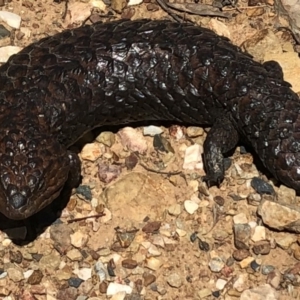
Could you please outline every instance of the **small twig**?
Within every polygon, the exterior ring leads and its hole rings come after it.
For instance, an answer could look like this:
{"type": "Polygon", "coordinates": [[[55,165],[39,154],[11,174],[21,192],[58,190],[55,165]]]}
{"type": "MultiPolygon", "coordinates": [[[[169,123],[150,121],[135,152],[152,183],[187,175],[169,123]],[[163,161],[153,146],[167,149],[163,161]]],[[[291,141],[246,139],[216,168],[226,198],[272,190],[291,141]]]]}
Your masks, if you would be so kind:
{"type": "Polygon", "coordinates": [[[84,220],[91,218],[97,218],[105,216],[105,213],[101,213],[99,214],[90,216],[79,218],[77,218],[70,220],[67,221],[68,225],[70,223],[72,223],[84,220]]]}
{"type": "Polygon", "coordinates": [[[62,18],[64,21],[67,15],[68,7],[68,2],[70,1],[66,0],[65,3],[65,10],[63,14],[62,18]]]}
{"type": "Polygon", "coordinates": [[[224,8],[223,11],[227,11],[238,10],[236,9],[241,10],[245,10],[254,8],[269,7],[269,5],[259,5],[255,6],[251,6],[239,7],[228,8],[224,8]]]}
{"type": "Polygon", "coordinates": [[[145,165],[141,163],[139,164],[146,170],[150,172],[157,173],[157,174],[170,175],[168,176],[178,175],[182,173],[182,171],[171,172],[157,171],[148,167],[145,165]]]}
{"type": "Polygon", "coordinates": [[[161,0],[157,0],[157,2],[162,8],[164,10],[176,21],[180,23],[182,22],[182,20],[177,14],[173,13],[165,2],[166,1],[161,0]]]}

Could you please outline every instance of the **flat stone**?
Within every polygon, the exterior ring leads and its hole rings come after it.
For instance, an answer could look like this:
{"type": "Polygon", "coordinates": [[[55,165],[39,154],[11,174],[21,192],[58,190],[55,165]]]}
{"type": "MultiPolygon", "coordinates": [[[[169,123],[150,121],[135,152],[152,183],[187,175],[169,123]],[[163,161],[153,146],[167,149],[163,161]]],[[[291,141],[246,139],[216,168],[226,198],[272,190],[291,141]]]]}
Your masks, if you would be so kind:
{"type": "Polygon", "coordinates": [[[188,170],[196,170],[198,169],[203,170],[204,166],[203,165],[202,155],[203,151],[203,146],[202,146],[198,144],[194,144],[194,145],[187,147],[185,153],[183,167],[183,169],[188,170]]]}
{"type": "Polygon", "coordinates": [[[264,226],[257,226],[254,228],[254,232],[251,238],[253,242],[262,241],[260,240],[265,240],[266,238],[266,230],[264,226]]]}
{"type": "Polygon", "coordinates": [[[153,136],[161,134],[163,131],[160,127],[151,125],[149,126],[147,126],[143,128],[143,134],[146,136],[153,136]]]}
{"type": "Polygon", "coordinates": [[[146,152],[148,148],[146,140],[142,133],[133,128],[129,127],[125,127],[118,132],[118,135],[120,138],[123,146],[129,149],[130,151],[135,152],[142,154],[146,152]]]}
{"type": "Polygon", "coordinates": [[[233,218],[234,225],[235,224],[243,224],[248,223],[248,220],[245,214],[243,213],[242,213],[235,215],[233,218]]]}
{"type": "Polygon", "coordinates": [[[115,142],[115,134],[111,132],[107,131],[102,131],[104,132],[101,132],[99,136],[97,136],[96,140],[100,143],[101,143],[109,147],[111,147],[115,142]]]}
{"type": "Polygon", "coordinates": [[[86,245],[86,244],[88,240],[88,236],[84,233],[80,231],[77,231],[70,236],[71,240],[71,244],[75,247],[77,248],[81,248],[86,245]]]}
{"type": "Polygon", "coordinates": [[[187,200],[185,201],[184,202],[184,207],[187,212],[192,215],[193,214],[196,212],[199,207],[199,205],[195,202],[191,200],[187,200]]]}
{"type": "Polygon", "coordinates": [[[167,277],[167,281],[170,286],[175,288],[179,288],[183,283],[182,279],[178,273],[172,273],[167,277]]]}
{"type": "Polygon", "coordinates": [[[73,271],[74,273],[75,274],[81,279],[85,281],[91,278],[92,273],[92,269],[90,268],[82,268],[80,269],[76,269],[73,271]]]}
{"type": "Polygon", "coordinates": [[[161,267],[163,263],[162,262],[162,261],[156,258],[152,257],[151,257],[147,259],[146,260],[145,266],[150,269],[156,271],[161,267]]]}
{"type": "Polygon", "coordinates": [[[106,296],[112,296],[118,293],[125,292],[127,294],[131,294],[132,292],[132,287],[131,287],[127,285],[112,282],[110,283],[109,283],[106,294],[108,295],[106,296]]]}
{"type": "Polygon", "coordinates": [[[19,52],[23,49],[22,48],[17,46],[5,46],[0,48],[0,63],[6,63],[10,56],[19,52]]]}
{"type": "Polygon", "coordinates": [[[0,11],[0,20],[6,23],[10,26],[16,29],[19,29],[20,27],[21,21],[21,17],[18,15],[17,14],[5,11],[0,11]]]}
{"type": "Polygon", "coordinates": [[[146,216],[153,220],[160,219],[165,209],[176,201],[174,186],[170,183],[163,180],[158,174],[145,174],[137,172],[132,172],[127,174],[104,190],[100,196],[99,201],[106,203],[107,207],[116,215],[120,216],[120,222],[124,222],[122,216],[125,210],[132,223],[138,223],[143,222],[143,220],[146,216]],[[164,203],[164,205],[159,205],[159,203],[164,203]]]}
{"type": "Polygon", "coordinates": [[[285,230],[297,233],[300,233],[300,210],[299,206],[293,205],[288,205],[264,199],[258,207],[258,213],[261,217],[264,223],[272,228],[282,231],[285,230]]]}
{"type": "Polygon", "coordinates": [[[24,279],[24,276],[22,271],[17,268],[8,268],[7,271],[8,277],[14,282],[19,282],[24,279]]]}
{"type": "Polygon", "coordinates": [[[82,149],[81,154],[81,158],[85,160],[91,161],[93,162],[100,158],[103,154],[105,152],[104,145],[103,145],[99,143],[86,143],[82,149]]]}
{"type": "Polygon", "coordinates": [[[269,284],[265,284],[267,285],[264,285],[243,291],[240,297],[240,300],[278,300],[279,298],[279,296],[275,289],[273,289],[269,284]]]}

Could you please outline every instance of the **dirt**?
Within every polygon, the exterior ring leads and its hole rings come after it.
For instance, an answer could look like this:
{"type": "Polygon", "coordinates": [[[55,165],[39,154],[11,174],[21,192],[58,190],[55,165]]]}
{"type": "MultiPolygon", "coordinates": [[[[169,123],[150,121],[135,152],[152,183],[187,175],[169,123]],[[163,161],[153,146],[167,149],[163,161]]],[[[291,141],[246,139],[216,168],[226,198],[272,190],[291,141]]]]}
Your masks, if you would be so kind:
{"type": "MultiPolygon", "coordinates": [[[[109,289],[117,288],[110,283],[119,283],[128,292],[114,295],[112,299],[230,299],[246,299],[246,291],[268,284],[268,293],[258,293],[259,297],[271,299],[298,299],[300,294],[299,283],[299,254],[298,235],[285,232],[277,232],[264,226],[257,214],[257,206],[249,204],[248,197],[255,192],[250,185],[251,175],[267,179],[261,171],[256,169],[251,153],[245,153],[238,147],[232,157],[232,163],[221,186],[208,188],[201,180],[203,170],[186,170],[182,169],[186,148],[194,143],[203,144],[206,134],[205,130],[195,137],[187,137],[185,127],[161,127],[174,152],[158,152],[153,145],[153,137],[140,136],[147,149],[138,155],[137,165],[132,168],[126,168],[131,151],[122,144],[120,136],[116,130],[112,135],[115,142],[108,146],[95,141],[96,135],[85,137],[87,145],[83,147],[81,154],[84,191],[75,190],[57,222],[52,223],[29,244],[19,245],[12,242],[4,233],[0,233],[0,299],[109,299],[109,289]],[[247,220],[242,225],[252,223],[251,236],[244,238],[245,247],[236,246],[236,234],[233,230],[236,217],[247,220]],[[258,241],[267,241],[270,253],[257,255],[253,251],[253,231],[258,224],[266,234],[258,241]],[[115,169],[105,169],[109,177],[99,178],[99,164],[107,166],[116,165],[115,169]],[[236,169],[246,165],[248,169],[249,179],[242,178],[236,169]],[[184,132],[182,139],[176,139],[173,132],[184,132]],[[270,268],[271,272],[261,270],[270,268]]],[[[93,11],[93,19],[107,21],[127,16],[137,19],[142,17],[154,19],[170,18],[169,13],[165,11],[154,1],[128,7],[120,2],[111,4],[121,10],[117,12],[99,1],[66,2],[56,3],[50,0],[22,0],[6,3],[1,9],[20,15],[22,19],[21,28],[15,31],[10,43],[22,47],[44,37],[81,24],[93,11]]],[[[292,36],[286,31],[275,32],[275,25],[279,23],[271,0],[250,6],[247,1],[239,1],[236,8],[229,6],[223,9],[234,16],[230,19],[180,14],[184,18],[228,36],[234,44],[241,45],[260,30],[268,28],[273,31],[281,43],[293,43],[292,36]]],[[[133,129],[135,133],[142,133],[142,127],[133,129]]]]}

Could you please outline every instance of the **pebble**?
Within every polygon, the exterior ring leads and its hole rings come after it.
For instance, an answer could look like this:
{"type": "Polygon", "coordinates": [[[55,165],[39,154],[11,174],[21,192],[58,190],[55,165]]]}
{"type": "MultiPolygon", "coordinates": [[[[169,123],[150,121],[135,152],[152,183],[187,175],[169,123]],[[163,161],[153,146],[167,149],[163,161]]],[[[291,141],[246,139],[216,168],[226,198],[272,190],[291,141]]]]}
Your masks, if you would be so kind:
{"type": "Polygon", "coordinates": [[[143,1],[144,0],[129,0],[127,4],[128,6],[132,6],[141,4],[143,1]]]}
{"type": "Polygon", "coordinates": [[[207,252],[211,249],[210,248],[209,244],[205,241],[199,238],[198,241],[198,245],[200,250],[203,251],[207,252]]]}
{"type": "Polygon", "coordinates": [[[85,281],[91,278],[92,273],[92,269],[90,268],[79,268],[81,269],[77,269],[73,270],[74,275],[75,274],[81,279],[85,281]]]}
{"type": "Polygon", "coordinates": [[[271,185],[260,178],[258,177],[254,177],[251,181],[251,185],[252,187],[257,193],[262,194],[267,194],[271,195],[275,194],[274,187],[273,189],[272,185],[271,185]]]}
{"type": "Polygon", "coordinates": [[[176,229],[176,233],[177,233],[179,237],[183,237],[186,236],[187,232],[184,230],[178,228],[176,229]]]}
{"type": "Polygon", "coordinates": [[[2,279],[6,277],[7,276],[7,272],[6,271],[2,271],[0,275],[0,279],[2,279]]]}
{"type": "Polygon", "coordinates": [[[156,232],[160,229],[161,223],[160,221],[152,221],[154,222],[149,222],[145,225],[143,226],[142,231],[146,233],[152,233],[152,234],[156,232]]]}
{"type": "Polygon", "coordinates": [[[105,281],[104,280],[108,277],[108,275],[107,271],[104,265],[101,261],[97,261],[97,262],[94,267],[94,269],[96,273],[99,277],[99,279],[101,283],[105,281]]]}
{"type": "Polygon", "coordinates": [[[5,47],[0,47],[0,63],[6,63],[10,56],[19,52],[23,49],[22,48],[17,46],[3,46],[5,47]]]}
{"type": "Polygon", "coordinates": [[[98,176],[100,180],[101,181],[105,183],[109,183],[118,178],[121,173],[122,169],[123,168],[119,165],[116,165],[108,164],[104,162],[99,162],[98,165],[98,176]]]}
{"type": "Polygon", "coordinates": [[[241,268],[243,269],[249,266],[254,259],[253,257],[248,257],[244,259],[239,263],[241,268]]]}
{"type": "Polygon", "coordinates": [[[245,214],[243,213],[242,213],[235,215],[233,218],[234,225],[235,224],[243,224],[248,223],[248,220],[245,214]]]}
{"type": "Polygon", "coordinates": [[[99,8],[101,11],[105,10],[105,6],[103,2],[104,1],[71,1],[68,5],[68,9],[70,12],[67,17],[68,23],[71,24],[77,24],[82,22],[87,18],[90,16],[91,10],[95,7],[99,8]]]}
{"type": "Polygon", "coordinates": [[[249,205],[258,206],[261,201],[262,197],[259,193],[252,193],[247,197],[247,201],[249,205]]]}
{"type": "Polygon", "coordinates": [[[118,136],[120,137],[122,145],[127,148],[131,151],[133,152],[137,151],[138,153],[143,154],[147,151],[148,148],[147,143],[144,137],[141,132],[138,132],[137,130],[130,127],[125,127],[118,132],[118,136]]]}
{"type": "Polygon", "coordinates": [[[300,208],[293,205],[287,205],[266,199],[265,199],[259,204],[257,212],[261,217],[264,223],[272,228],[276,229],[280,231],[291,231],[296,233],[300,233],[300,208]]]}
{"type": "Polygon", "coordinates": [[[167,280],[168,284],[172,287],[177,288],[181,287],[183,283],[181,278],[179,274],[177,273],[171,273],[167,278],[167,280]]]}
{"type": "Polygon", "coordinates": [[[251,238],[253,242],[256,242],[261,241],[266,239],[266,230],[264,226],[257,226],[254,228],[254,232],[251,238]]]}
{"type": "Polygon", "coordinates": [[[171,215],[176,216],[180,215],[181,211],[182,211],[181,206],[180,204],[175,204],[171,206],[168,209],[168,213],[171,215]]]}
{"type": "Polygon", "coordinates": [[[76,193],[82,195],[85,199],[90,201],[91,199],[92,201],[92,194],[90,186],[86,185],[80,185],[80,186],[76,188],[76,193]]]}
{"type": "Polygon", "coordinates": [[[22,258],[22,254],[19,250],[17,251],[9,251],[9,257],[11,262],[13,263],[20,264],[22,262],[23,256],[22,258]]]}
{"type": "Polygon", "coordinates": [[[131,297],[127,297],[126,299],[126,292],[122,291],[124,292],[120,292],[114,295],[109,299],[112,300],[120,300],[131,299],[131,297]]]}
{"type": "Polygon", "coordinates": [[[296,195],[296,191],[293,189],[287,187],[283,185],[280,185],[279,189],[277,191],[277,196],[278,202],[288,204],[295,204],[296,195]]]}
{"type": "Polygon", "coordinates": [[[99,286],[99,290],[101,294],[106,294],[107,290],[108,284],[106,281],[102,281],[99,286]]]}
{"type": "MultiPolygon", "coordinates": [[[[0,295],[3,296],[8,296],[11,292],[12,291],[4,287],[0,287],[0,295]]],[[[10,297],[7,297],[3,298],[3,300],[14,300],[15,298],[10,297]]]]}
{"type": "Polygon", "coordinates": [[[295,259],[300,260],[300,249],[299,245],[298,245],[294,247],[293,250],[293,254],[295,259]]]}
{"type": "Polygon", "coordinates": [[[138,265],[137,261],[129,258],[122,261],[122,267],[126,268],[127,269],[133,269],[137,267],[138,265]]]}
{"type": "Polygon", "coordinates": [[[221,271],[225,265],[225,264],[221,258],[219,257],[213,257],[209,262],[209,267],[212,272],[216,272],[217,273],[221,271]]]}
{"type": "Polygon", "coordinates": [[[78,288],[81,284],[83,281],[82,279],[75,277],[71,277],[70,279],[69,277],[68,283],[70,287],[73,287],[78,288]]]}
{"type": "Polygon", "coordinates": [[[28,270],[24,272],[23,273],[25,279],[27,279],[33,274],[34,270],[30,270],[32,269],[28,270]]]}
{"type": "Polygon", "coordinates": [[[53,241],[54,241],[55,245],[55,247],[61,254],[67,252],[71,247],[71,241],[70,236],[73,232],[73,230],[68,225],[64,223],[59,223],[61,224],[54,224],[54,225],[50,227],[50,236],[53,241]]]}
{"type": "Polygon", "coordinates": [[[82,255],[80,251],[77,249],[70,249],[72,250],[68,251],[66,255],[70,260],[75,261],[80,261],[82,259],[82,255]]]}
{"type": "Polygon", "coordinates": [[[222,197],[218,195],[214,197],[214,201],[220,206],[224,206],[225,202],[225,199],[222,197]]]}
{"type": "Polygon", "coordinates": [[[273,235],[275,235],[275,240],[277,245],[283,249],[286,250],[294,243],[297,241],[297,236],[295,235],[284,232],[283,233],[279,232],[273,235]]]}
{"type": "Polygon", "coordinates": [[[250,267],[256,272],[258,272],[259,271],[261,266],[260,265],[256,260],[254,260],[250,263],[250,267]]]}
{"type": "Polygon", "coordinates": [[[108,296],[112,296],[118,293],[126,292],[124,293],[128,294],[131,294],[133,289],[130,286],[122,284],[111,282],[110,282],[107,289],[106,294],[108,296]]]}
{"type": "Polygon", "coordinates": [[[237,261],[241,261],[249,256],[250,256],[250,251],[246,249],[237,249],[239,250],[235,250],[232,255],[235,260],[237,261]]]}
{"type": "Polygon", "coordinates": [[[24,279],[24,276],[22,271],[16,268],[8,268],[7,271],[8,277],[14,282],[19,282],[24,279]]]}
{"type": "Polygon", "coordinates": [[[275,267],[271,265],[262,265],[261,269],[261,273],[264,275],[267,275],[275,270],[275,267]]]}
{"type": "Polygon", "coordinates": [[[217,231],[214,231],[212,235],[214,239],[215,239],[219,241],[224,241],[228,238],[229,234],[229,232],[221,229],[217,231]]]}
{"type": "Polygon", "coordinates": [[[87,160],[93,162],[100,158],[105,152],[104,146],[102,144],[98,143],[88,143],[84,145],[81,152],[81,158],[85,160],[87,160]]]}
{"type": "Polygon", "coordinates": [[[33,285],[35,285],[40,284],[43,278],[43,273],[39,270],[34,270],[30,276],[28,278],[27,283],[33,285]]]}
{"type": "Polygon", "coordinates": [[[233,231],[234,229],[234,242],[237,249],[249,249],[249,247],[248,245],[251,234],[251,226],[250,228],[249,224],[234,224],[233,231]]]}
{"type": "Polygon", "coordinates": [[[219,290],[223,290],[224,288],[227,283],[227,281],[223,279],[219,278],[216,282],[216,288],[219,290]]]}
{"type": "Polygon", "coordinates": [[[56,278],[61,281],[62,280],[68,280],[73,274],[72,275],[72,270],[71,270],[68,268],[62,268],[64,269],[60,269],[56,271],[56,278]]]}
{"type": "Polygon", "coordinates": [[[218,34],[222,36],[224,36],[230,39],[231,37],[230,31],[227,25],[224,23],[216,19],[210,19],[209,23],[208,24],[210,29],[212,29],[214,31],[218,34]]]}
{"type": "Polygon", "coordinates": [[[157,235],[153,237],[152,242],[153,244],[159,247],[164,248],[165,246],[164,240],[162,236],[161,235],[157,235]]]}
{"type": "Polygon", "coordinates": [[[170,160],[173,156],[172,154],[175,153],[175,152],[169,141],[164,137],[160,135],[155,135],[153,141],[153,146],[156,150],[157,151],[165,152],[167,153],[171,153],[171,155],[172,156],[164,156],[163,160],[167,159],[166,160],[166,164],[167,163],[169,158],[170,160]]]}
{"type": "Polygon", "coordinates": [[[21,17],[18,15],[10,12],[4,11],[0,11],[0,20],[6,23],[11,27],[17,29],[21,28],[20,27],[21,21],[21,17]]]}
{"type": "Polygon", "coordinates": [[[281,281],[281,276],[282,278],[280,271],[275,269],[274,271],[270,272],[267,276],[267,283],[271,285],[273,288],[278,289],[281,281]]]}
{"type": "Polygon", "coordinates": [[[262,255],[266,255],[270,253],[271,247],[270,242],[266,240],[262,241],[259,241],[254,244],[252,249],[255,254],[257,255],[262,254],[262,255]]]}
{"type": "Polygon", "coordinates": [[[236,279],[233,284],[233,288],[237,290],[239,292],[241,292],[246,289],[246,285],[248,282],[248,274],[241,274],[237,276],[236,279]]]}
{"type": "Polygon", "coordinates": [[[248,53],[255,57],[256,60],[260,61],[264,61],[264,53],[261,52],[279,53],[282,52],[282,48],[279,39],[274,33],[272,30],[268,29],[264,30],[260,30],[245,41],[244,40],[243,46],[248,53]]]}
{"type": "Polygon", "coordinates": [[[97,142],[101,143],[108,147],[111,147],[115,142],[115,137],[114,133],[107,131],[102,131],[96,138],[97,142]]]}
{"type": "Polygon", "coordinates": [[[61,261],[61,257],[58,255],[54,253],[51,253],[51,254],[43,256],[40,260],[39,262],[39,266],[41,270],[51,269],[54,270],[58,269],[59,266],[61,261]]]}
{"type": "Polygon", "coordinates": [[[138,159],[139,160],[136,154],[132,153],[130,155],[125,158],[125,165],[128,171],[129,170],[133,170],[138,163],[138,159]]]}
{"type": "Polygon", "coordinates": [[[204,129],[201,127],[200,127],[191,126],[186,129],[186,133],[188,137],[192,138],[196,137],[201,136],[204,134],[204,129]]]}
{"type": "Polygon", "coordinates": [[[170,125],[169,132],[170,136],[174,138],[174,139],[178,141],[182,139],[184,136],[184,134],[182,126],[176,125],[172,125],[171,127],[170,125]]]}
{"type": "Polygon", "coordinates": [[[160,256],[161,254],[161,252],[155,245],[151,244],[148,248],[148,253],[152,256],[160,256]]]}
{"type": "Polygon", "coordinates": [[[278,294],[275,289],[272,288],[269,284],[265,284],[265,285],[260,286],[250,289],[244,290],[241,295],[240,298],[240,300],[278,300],[278,294]]]}
{"type": "Polygon", "coordinates": [[[202,146],[198,144],[194,144],[194,145],[187,147],[185,151],[184,161],[183,165],[183,169],[188,170],[196,170],[198,169],[203,170],[203,162],[202,160],[203,146],[202,146]]]}
{"type": "Polygon", "coordinates": [[[152,136],[152,137],[156,135],[159,135],[164,132],[163,131],[160,127],[152,125],[144,127],[143,128],[143,134],[146,136],[152,136]]]}
{"type": "Polygon", "coordinates": [[[87,242],[88,241],[88,237],[87,234],[80,231],[76,231],[75,233],[71,234],[70,239],[71,237],[71,243],[74,247],[79,248],[83,248],[87,242]]]}
{"type": "Polygon", "coordinates": [[[162,261],[156,258],[152,257],[148,258],[147,257],[145,264],[146,267],[152,270],[157,271],[162,265],[163,264],[162,261]]]}
{"type": "Polygon", "coordinates": [[[199,205],[195,202],[191,200],[187,200],[185,201],[184,202],[184,207],[187,212],[192,215],[193,214],[196,212],[199,207],[199,205]]]}
{"type": "Polygon", "coordinates": [[[203,289],[202,289],[197,293],[199,298],[202,299],[204,299],[208,297],[212,294],[211,290],[207,289],[209,288],[205,288],[203,289]]]}
{"type": "Polygon", "coordinates": [[[152,274],[148,273],[144,273],[143,276],[144,282],[144,286],[146,287],[150,285],[151,284],[156,281],[156,276],[152,274]]]}

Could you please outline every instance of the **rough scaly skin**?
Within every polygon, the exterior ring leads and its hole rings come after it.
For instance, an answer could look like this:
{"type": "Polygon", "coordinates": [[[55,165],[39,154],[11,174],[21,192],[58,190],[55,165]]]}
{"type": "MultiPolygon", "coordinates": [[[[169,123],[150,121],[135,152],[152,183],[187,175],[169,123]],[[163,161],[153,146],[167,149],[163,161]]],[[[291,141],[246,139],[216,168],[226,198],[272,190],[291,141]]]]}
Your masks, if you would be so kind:
{"type": "Polygon", "coordinates": [[[13,56],[0,69],[0,212],[13,219],[24,219],[37,212],[55,199],[68,179],[76,181],[79,163],[78,158],[66,149],[91,128],[107,124],[124,124],[131,121],[154,120],[169,120],[213,126],[204,144],[207,179],[210,184],[223,181],[223,154],[234,147],[239,139],[251,145],[264,164],[277,179],[296,190],[300,190],[300,103],[297,96],[283,80],[279,64],[272,62],[263,65],[254,61],[226,39],[204,28],[165,21],[120,21],[77,28],[41,40],[25,48],[18,54],[13,56]]]}

